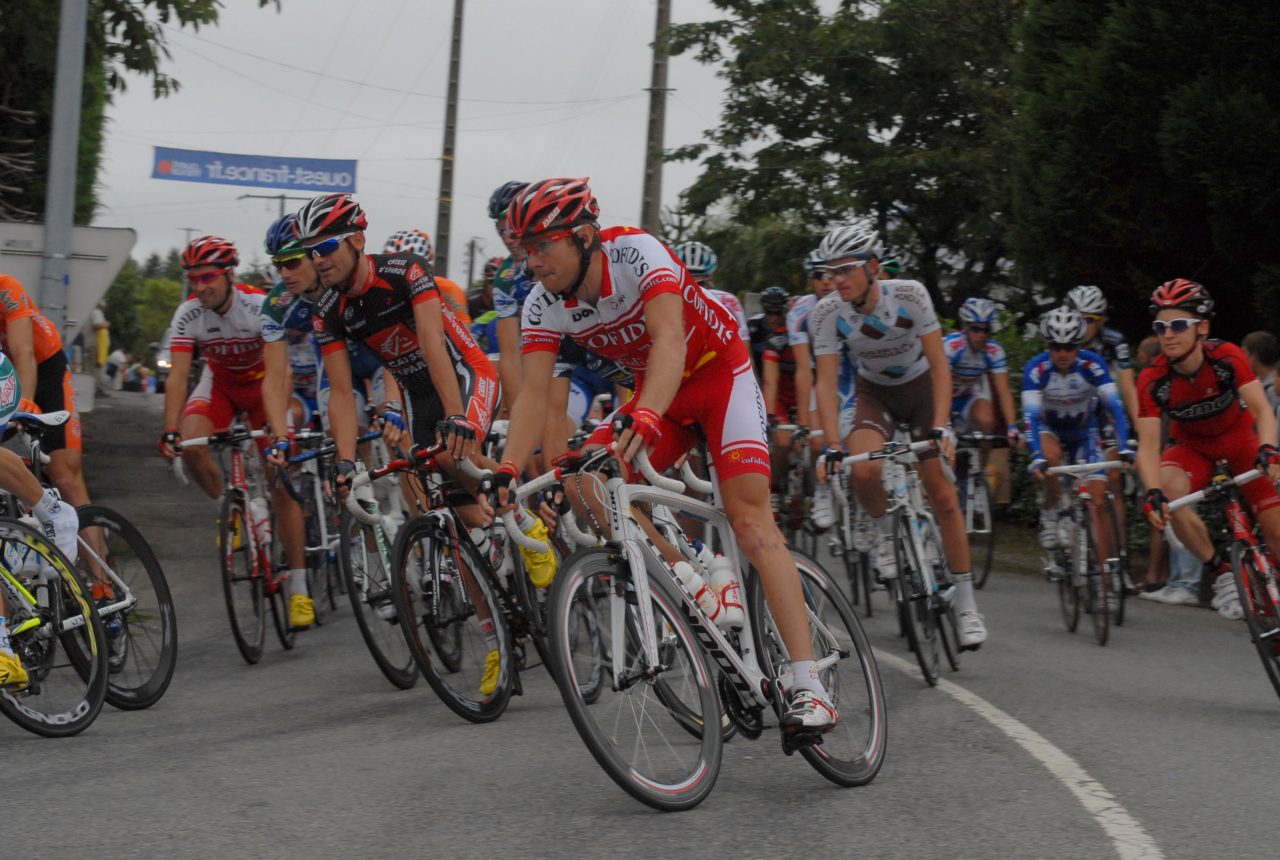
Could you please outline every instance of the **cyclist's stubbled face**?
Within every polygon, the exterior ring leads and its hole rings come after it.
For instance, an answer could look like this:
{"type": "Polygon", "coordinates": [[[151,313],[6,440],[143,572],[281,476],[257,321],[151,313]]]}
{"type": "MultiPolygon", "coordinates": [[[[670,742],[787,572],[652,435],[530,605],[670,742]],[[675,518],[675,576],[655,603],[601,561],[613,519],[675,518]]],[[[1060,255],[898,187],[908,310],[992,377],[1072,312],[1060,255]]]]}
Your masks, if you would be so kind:
{"type": "MultiPolygon", "coordinates": [[[[581,257],[576,244],[570,234],[557,237],[551,237],[523,242],[523,251],[526,255],[527,265],[536,280],[547,290],[553,293],[559,293],[568,290],[577,278],[581,261],[581,257]]],[[[587,235],[580,236],[585,243],[591,241],[587,235]]]]}
{"type": "Polygon", "coordinates": [[[309,257],[305,256],[300,258],[301,262],[294,267],[280,270],[280,274],[287,290],[296,297],[300,295],[310,300],[317,298],[324,288],[320,281],[315,265],[309,257]]]}
{"type": "Polygon", "coordinates": [[[1078,354],[1078,348],[1074,347],[1067,349],[1056,348],[1051,344],[1047,346],[1051,359],[1058,372],[1066,373],[1076,361],[1078,354]]]}
{"type": "Polygon", "coordinates": [[[231,271],[222,266],[198,266],[187,270],[188,284],[192,293],[201,303],[203,307],[211,309],[219,308],[225,303],[231,288],[231,271]],[[202,280],[211,273],[217,276],[206,280],[202,280]]]}
{"type": "Polygon", "coordinates": [[[321,282],[327,287],[341,287],[349,282],[365,243],[365,236],[363,231],[352,235],[343,240],[337,250],[326,256],[312,257],[314,265],[321,282]]]}
{"type": "Polygon", "coordinates": [[[827,262],[832,274],[825,279],[833,285],[845,301],[864,300],[878,269],[877,261],[873,259],[867,260],[853,257],[849,257],[827,262]]]}
{"type": "Polygon", "coordinates": [[[980,352],[985,349],[990,336],[990,332],[989,328],[976,328],[972,326],[966,326],[965,330],[968,346],[973,352],[980,352]]]}

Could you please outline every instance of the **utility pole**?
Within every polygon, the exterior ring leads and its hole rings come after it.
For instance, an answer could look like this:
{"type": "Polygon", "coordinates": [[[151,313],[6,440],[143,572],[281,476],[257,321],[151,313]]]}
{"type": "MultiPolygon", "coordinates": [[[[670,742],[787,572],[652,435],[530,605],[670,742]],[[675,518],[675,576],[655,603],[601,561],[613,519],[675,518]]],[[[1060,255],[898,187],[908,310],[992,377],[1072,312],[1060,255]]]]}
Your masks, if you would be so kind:
{"type": "Polygon", "coordinates": [[[448,277],[448,262],[456,128],[464,0],[455,0],[450,55],[449,78],[446,103],[443,149],[441,161],[440,184],[436,229],[436,271],[444,277],[448,277]]]}
{"type": "Polygon", "coordinates": [[[474,282],[474,258],[483,241],[481,237],[473,236],[468,241],[468,254],[467,277],[466,285],[468,289],[474,282]]]}
{"type": "Polygon", "coordinates": [[[670,0],[658,0],[652,66],[648,128],[645,158],[641,219],[641,228],[657,236],[661,229],[660,218],[663,150],[667,85],[668,55],[659,45],[659,40],[670,23],[670,0]]]}
{"type": "Polygon", "coordinates": [[[314,198],[291,196],[282,193],[278,195],[245,194],[238,196],[238,200],[250,198],[273,200],[279,200],[279,217],[283,218],[285,214],[287,200],[294,200],[306,202],[314,198]]]}
{"type": "Polygon", "coordinates": [[[80,126],[86,34],[87,0],[62,0],[61,4],[49,162],[47,176],[42,273],[37,299],[43,313],[60,333],[65,326],[70,277],[69,270],[74,213],[80,126]]]}
{"type": "Polygon", "coordinates": [[[200,231],[200,228],[183,227],[179,227],[178,230],[183,231],[185,235],[184,244],[184,248],[190,244],[192,234],[200,231]]]}

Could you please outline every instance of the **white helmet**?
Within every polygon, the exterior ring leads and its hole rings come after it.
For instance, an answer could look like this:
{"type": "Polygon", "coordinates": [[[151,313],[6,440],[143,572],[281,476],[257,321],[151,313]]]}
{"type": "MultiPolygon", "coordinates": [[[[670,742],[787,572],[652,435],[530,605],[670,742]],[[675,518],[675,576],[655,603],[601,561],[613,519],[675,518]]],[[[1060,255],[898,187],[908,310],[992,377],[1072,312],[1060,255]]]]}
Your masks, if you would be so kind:
{"type": "Polygon", "coordinates": [[[1069,290],[1066,299],[1066,305],[1084,314],[1103,315],[1107,313],[1108,307],[1107,301],[1100,288],[1093,285],[1081,285],[1069,290]]]}
{"type": "Polygon", "coordinates": [[[827,260],[819,249],[813,249],[806,257],[803,263],[803,268],[806,276],[813,277],[818,267],[824,265],[827,260]]]}
{"type": "Polygon", "coordinates": [[[996,317],[996,306],[991,300],[978,297],[970,297],[964,301],[959,310],[959,317],[962,323],[967,324],[973,323],[994,325],[996,317]]]}
{"type": "Polygon", "coordinates": [[[878,232],[864,224],[847,224],[837,226],[831,229],[821,242],[818,251],[825,261],[830,261],[848,257],[879,257],[880,247],[878,240],[878,232]]]}
{"type": "Polygon", "coordinates": [[[1072,308],[1064,305],[1048,312],[1041,318],[1040,329],[1043,339],[1053,344],[1078,344],[1083,341],[1086,335],[1087,325],[1084,319],[1079,312],[1072,308]]]}
{"type": "Polygon", "coordinates": [[[713,249],[701,242],[692,241],[678,244],[673,250],[675,255],[695,278],[705,278],[711,276],[717,267],[718,259],[713,249]]]}

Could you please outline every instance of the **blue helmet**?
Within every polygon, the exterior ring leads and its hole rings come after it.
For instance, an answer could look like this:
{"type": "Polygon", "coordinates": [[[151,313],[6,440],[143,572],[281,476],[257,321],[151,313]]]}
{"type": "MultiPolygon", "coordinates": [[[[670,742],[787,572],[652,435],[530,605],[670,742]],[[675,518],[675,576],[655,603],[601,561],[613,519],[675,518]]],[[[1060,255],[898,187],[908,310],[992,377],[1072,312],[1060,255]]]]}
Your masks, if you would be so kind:
{"type": "Polygon", "coordinates": [[[512,201],[523,189],[527,187],[528,183],[514,180],[505,183],[493,191],[490,197],[488,205],[489,219],[496,221],[504,216],[512,201]]]}
{"type": "Polygon", "coordinates": [[[997,311],[995,304],[989,299],[977,297],[970,297],[964,301],[959,310],[959,317],[962,323],[967,324],[972,323],[994,325],[997,311]]]}
{"type": "Polygon", "coordinates": [[[267,231],[264,243],[265,249],[269,256],[274,257],[287,255],[296,256],[304,253],[304,247],[299,237],[296,214],[289,213],[271,224],[267,231]]]}
{"type": "Polygon", "coordinates": [[[788,292],[780,286],[771,286],[763,291],[760,298],[762,309],[767,313],[782,313],[786,311],[790,298],[788,292]]]}

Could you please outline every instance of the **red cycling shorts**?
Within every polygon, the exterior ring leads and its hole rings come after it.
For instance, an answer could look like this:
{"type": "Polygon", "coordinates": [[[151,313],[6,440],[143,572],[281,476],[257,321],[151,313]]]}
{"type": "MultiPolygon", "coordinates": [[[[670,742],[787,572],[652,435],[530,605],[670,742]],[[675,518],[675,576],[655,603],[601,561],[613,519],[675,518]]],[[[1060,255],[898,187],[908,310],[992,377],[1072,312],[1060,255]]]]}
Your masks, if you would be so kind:
{"type": "MultiPolygon", "coordinates": [[[[1162,455],[1161,465],[1182,469],[1188,477],[1192,493],[1207,486],[1214,474],[1215,463],[1219,460],[1226,460],[1233,474],[1239,474],[1253,468],[1260,441],[1251,426],[1238,427],[1221,436],[1206,438],[1194,437],[1195,442],[1189,442],[1186,437],[1171,442],[1162,455]]],[[[1280,504],[1280,497],[1273,483],[1264,477],[1240,486],[1241,493],[1256,513],[1280,504]]]]}
{"type": "MultiPolygon", "coordinates": [[[[258,380],[237,384],[215,379],[207,365],[195,389],[188,399],[182,414],[183,421],[189,416],[198,415],[209,419],[213,426],[213,433],[226,430],[238,414],[245,414],[251,428],[260,428],[266,425],[267,421],[261,388],[262,382],[258,380]]],[[[266,436],[261,444],[266,444],[266,436]]]]}
{"type": "MultiPolygon", "coordinates": [[[[675,398],[664,414],[660,437],[649,455],[655,469],[662,473],[698,443],[698,427],[706,438],[709,455],[721,482],[748,473],[770,476],[766,415],[763,398],[744,347],[698,370],[682,384],[675,398]]],[[[612,420],[606,420],[587,439],[588,446],[608,444],[612,438],[612,420]]],[[[630,414],[640,399],[642,384],[634,396],[614,414],[630,414]]]]}

